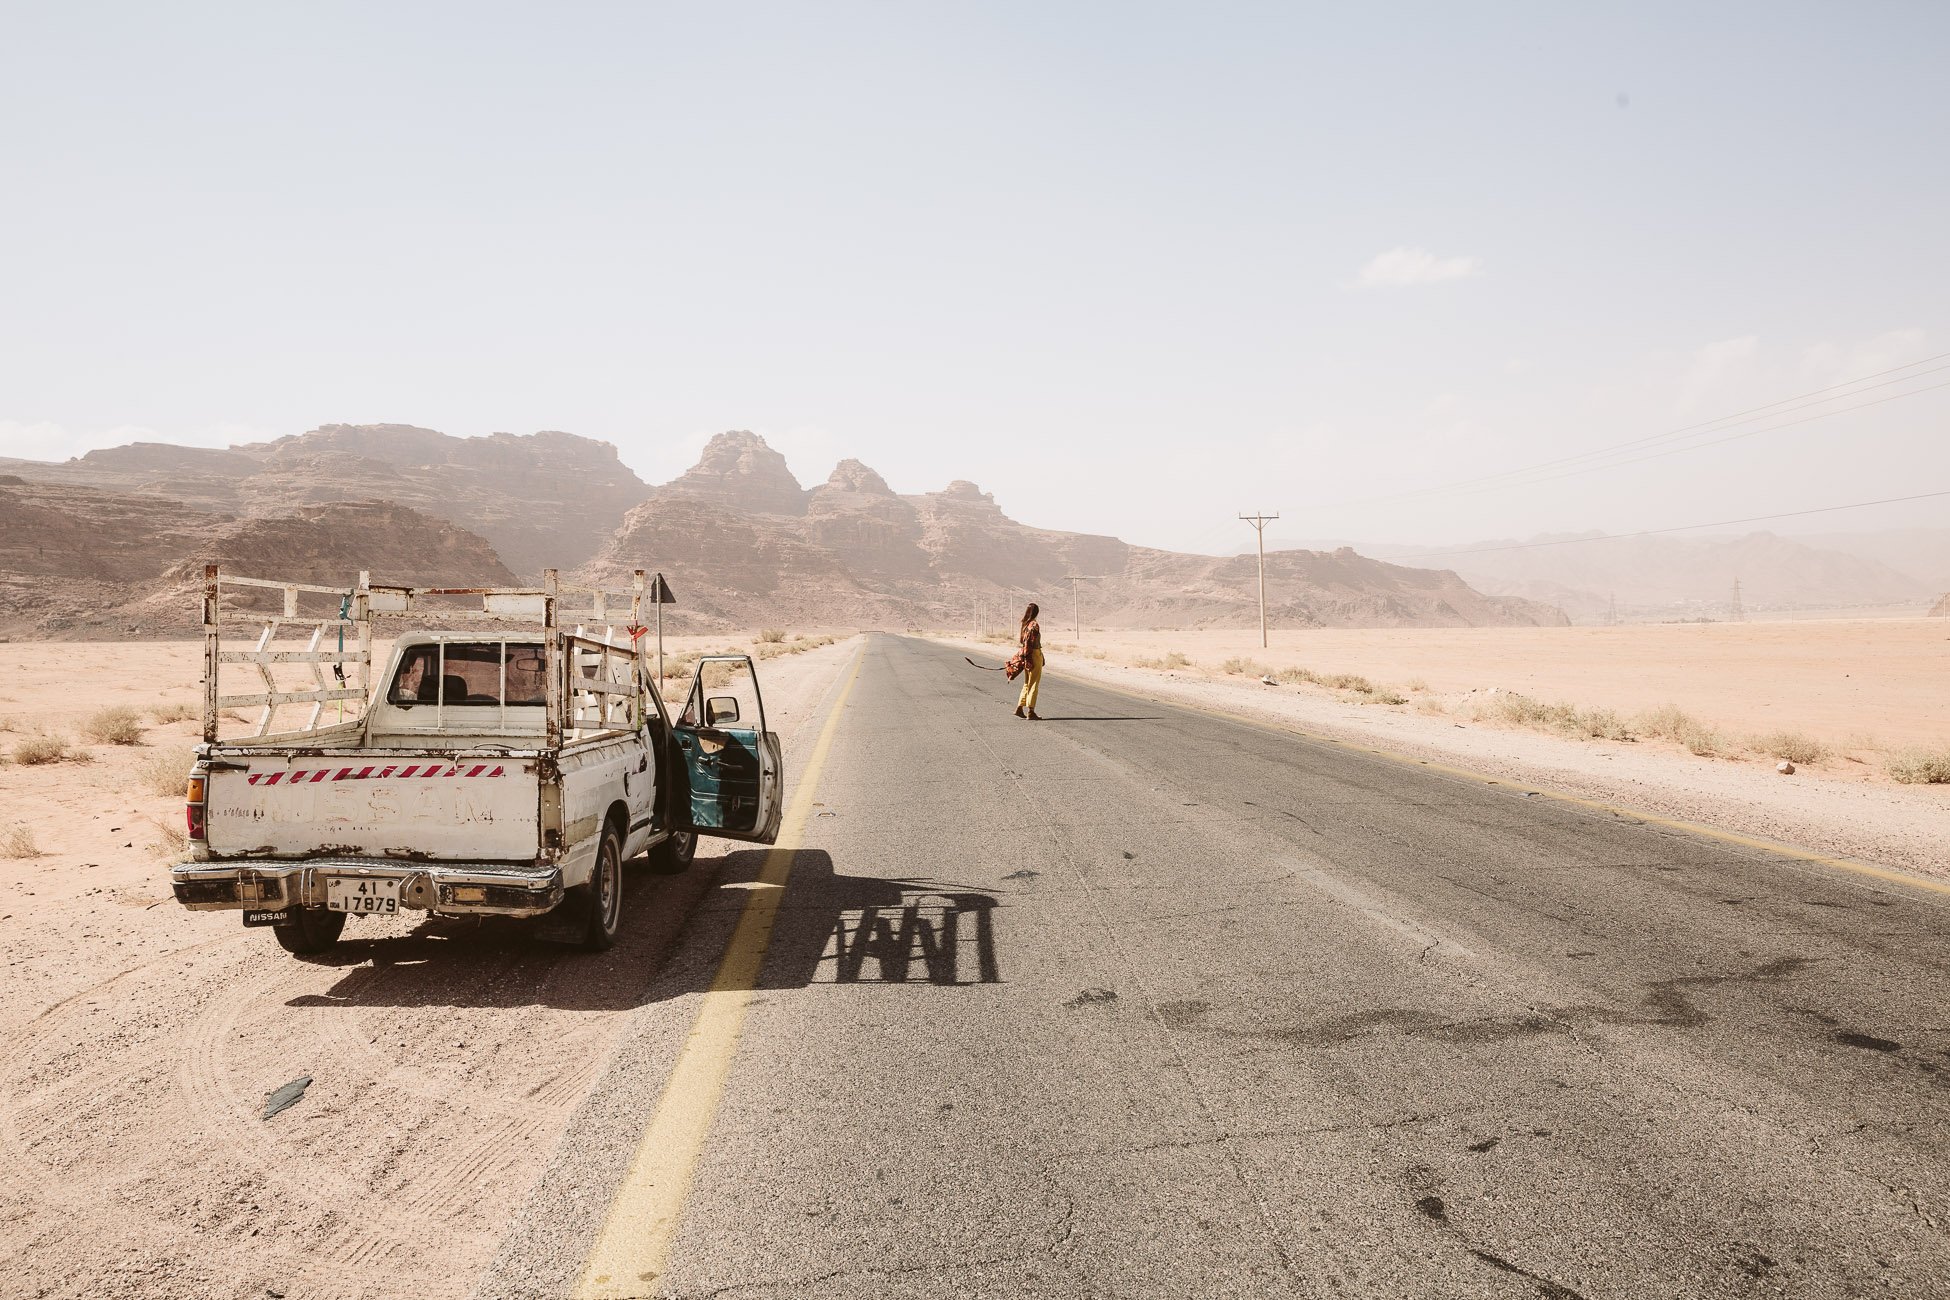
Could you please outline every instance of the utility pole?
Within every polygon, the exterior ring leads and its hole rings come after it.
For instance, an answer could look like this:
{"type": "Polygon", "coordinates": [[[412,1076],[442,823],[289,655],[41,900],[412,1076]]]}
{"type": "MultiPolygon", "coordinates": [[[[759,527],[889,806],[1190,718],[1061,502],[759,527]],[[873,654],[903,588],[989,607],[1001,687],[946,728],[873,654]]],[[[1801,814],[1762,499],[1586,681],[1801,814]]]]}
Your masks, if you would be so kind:
{"type": "Polygon", "coordinates": [[[1734,580],[1730,611],[1730,622],[1744,622],[1744,615],[1739,580],[1737,575],[1734,580]]]}
{"type": "Polygon", "coordinates": [[[1617,626],[1618,620],[1615,592],[1609,598],[1608,612],[1606,621],[1608,626],[1617,626]]]}
{"type": "Polygon", "coordinates": [[[1075,618],[1077,644],[1081,644],[1081,605],[1076,584],[1083,580],[1093,580],[1103,575],[1064,575],[1064,578],[1072,583],[1073,607],[1075,618]]]}
{"type": "Polygon", "coordinates": [[[1258,593],[1263,649],[1268,646],[1267,624],[1265,594],[1264,553],[1264,528],[1266,523],[1278,519],[1280,515],[1276,513],[1271,515],[1258,514],[1238,516],[1242,520],[1250,523],[1255,527],[1258,543],[1258,593]]]}

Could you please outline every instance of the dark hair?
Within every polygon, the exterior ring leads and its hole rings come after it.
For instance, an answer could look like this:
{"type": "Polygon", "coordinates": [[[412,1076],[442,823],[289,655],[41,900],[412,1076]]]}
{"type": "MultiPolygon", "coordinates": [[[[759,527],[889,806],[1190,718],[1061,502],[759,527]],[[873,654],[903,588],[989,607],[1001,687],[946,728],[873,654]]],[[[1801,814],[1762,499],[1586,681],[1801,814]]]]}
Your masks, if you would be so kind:
{"type": "Polygon", "coordinates": [[[1029,624],[1036,619],[1039,613],[1039,606],[1032,601],[1027,606],[1020,622],[1019,629],[1019,636],[1026,634],[1029,624]]]}

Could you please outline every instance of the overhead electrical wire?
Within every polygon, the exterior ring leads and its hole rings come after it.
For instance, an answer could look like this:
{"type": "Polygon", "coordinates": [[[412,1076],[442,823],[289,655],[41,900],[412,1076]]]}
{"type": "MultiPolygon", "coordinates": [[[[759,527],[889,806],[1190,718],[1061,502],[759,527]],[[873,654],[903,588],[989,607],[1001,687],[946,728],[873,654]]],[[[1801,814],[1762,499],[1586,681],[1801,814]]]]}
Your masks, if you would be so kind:
{"type": "Polygon", "coordinates": [[[1950,489],[1869,501],[1673,527],[1641,530],[1629,533],[1563,538],[1544,541],[1442,551],[1434,551],[1377,557],[1387,563],[1396,563],[1405,560],[1444,558],[1487,553],[1526,550],[1611,540],[1620,540],[1767,521],[1950,496],[1950,489]]]}
{"type": "Polygon", "coordinates": [[[1344,507],[1508,486],[1522,486],[1711,446],[1741,437],[1819,420],[1944,387],[1941,383],[1754,429],[1618,460],[1607,459],[1626,452],[1727,430],[1862,395],[1875,389],[1906,383],[1949,369],[1950,365],[1930,365],[1950,358],[1950,351],[1688,426],[1477,477],[1340,503],[1344,507]],[[1537,471],[1595,461],[1601,462],[1537,478],[1525,478],[1537,471]]]}

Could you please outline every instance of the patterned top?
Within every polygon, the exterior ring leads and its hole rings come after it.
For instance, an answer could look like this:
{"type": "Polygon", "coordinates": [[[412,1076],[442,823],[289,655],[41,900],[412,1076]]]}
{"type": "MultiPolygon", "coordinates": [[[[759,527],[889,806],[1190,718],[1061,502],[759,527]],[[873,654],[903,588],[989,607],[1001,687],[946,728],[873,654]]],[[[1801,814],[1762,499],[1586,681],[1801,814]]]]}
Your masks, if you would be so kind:
{"type": "Polygon", "coordinates": [[[1032,620],[1022,632],[1021,637],[1021,646],[1025,654],[1033,654],[1041,648],[1041,637],[1039,621],[1032,620]]]}

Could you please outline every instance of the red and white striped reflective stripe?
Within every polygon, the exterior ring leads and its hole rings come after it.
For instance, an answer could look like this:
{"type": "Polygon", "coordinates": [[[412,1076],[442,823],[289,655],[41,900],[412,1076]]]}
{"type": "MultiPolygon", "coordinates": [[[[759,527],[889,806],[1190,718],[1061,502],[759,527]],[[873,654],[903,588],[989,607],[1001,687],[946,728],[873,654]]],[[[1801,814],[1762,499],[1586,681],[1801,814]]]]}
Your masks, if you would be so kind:
{"type": "Polygon", "coordinates": [[[247,777],[248,784],[270,786],[282,784],[291,785],[352,780],[427,778],[496,778],[505,775],[506,768],[500,765],[478,764],[466,767],[435,763],[431,764],[398,765],[309,769],[298,769],[287,772],[252,773],[247,777]]]}

